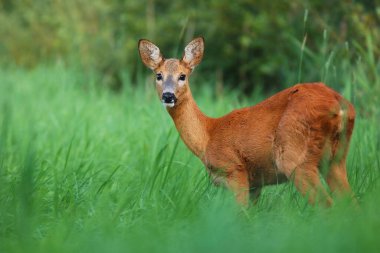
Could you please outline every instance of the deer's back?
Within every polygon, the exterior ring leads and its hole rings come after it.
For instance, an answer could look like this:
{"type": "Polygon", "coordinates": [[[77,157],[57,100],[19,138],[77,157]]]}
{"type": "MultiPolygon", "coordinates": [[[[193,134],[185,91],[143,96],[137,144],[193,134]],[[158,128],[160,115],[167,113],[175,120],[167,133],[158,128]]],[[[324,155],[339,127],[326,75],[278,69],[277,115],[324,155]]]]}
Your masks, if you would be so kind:
{"type": "Polygon", "coordinates": [[[302,125],[313,131],[321,136],[325,137],[330,135],[339,128],[339,123],[336,119],[341,109],[341,102],[351,106],[351,105],[333,90],[320,83],[312,84],[299,84],[282,91],[254,106],[236,110],[220,118],[216,119],[211,127],[211,136],[206,150],[205,159],[206,165],[210,168],[237,168],[249,170],[252,180],[264,181],[268,184],[275,183],[282,180],[282,176],[278,174],[274,157],[274,143],[282,127],[289,127],[295,130],[285,132],[291,137],[299,138],[300,134],[297,131],[298,126],[302,125]]]}

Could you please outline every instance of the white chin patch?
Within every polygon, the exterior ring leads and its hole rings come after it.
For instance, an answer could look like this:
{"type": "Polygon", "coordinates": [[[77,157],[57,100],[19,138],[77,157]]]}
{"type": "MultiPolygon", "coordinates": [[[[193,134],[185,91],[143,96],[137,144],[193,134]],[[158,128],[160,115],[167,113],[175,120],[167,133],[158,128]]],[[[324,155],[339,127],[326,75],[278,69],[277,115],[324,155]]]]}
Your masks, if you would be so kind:
{"type": "Polygon", "coordinates": [[[165,108],[170,108],[174,107],[175,103],[166,103],[164,102],[162,103],[165,108]]]}

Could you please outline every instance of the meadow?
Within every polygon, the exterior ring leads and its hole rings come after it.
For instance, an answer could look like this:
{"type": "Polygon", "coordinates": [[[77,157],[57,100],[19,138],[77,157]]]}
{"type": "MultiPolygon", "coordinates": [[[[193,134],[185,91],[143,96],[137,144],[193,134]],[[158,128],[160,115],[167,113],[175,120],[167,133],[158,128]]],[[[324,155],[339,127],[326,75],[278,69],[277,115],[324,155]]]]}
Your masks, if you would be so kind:
{"type": "MultiPolygon", "coordinates": [[[[229,192],[212,185],[202,164],[183,144],[169,116],[158,100],[151,75],[143,75],[136,84],[132,84],[127,73],[123,75],[124,88],[119,94],[97,85],[97,75],[59,64],[42,65],[31,70],[10,67],[0,70],[0,252],[257,252],[378,252],[380,245],[379,235],[380,227],[380,138],[377,106],[369,113],[365,110],[366,102],[355,97],[364,86],[350,86],[352,82],[342,79],[342,85],[334,87],[356,103],[358,114],[347,164],[350,182],[360,204],[356,209],[345,200],[338,201],[329,209],[309,206],[291,183],[266,188],[258,203],[247,209],[238,206],[229,192]]],[[[203,81],[200,83],[192,82],[194,96],[201,109],[210,116],[220,116],[236,108],[255,104],[268,96],[257,88],[250,96],[243,96],[236,90],[227,90],[215,96],[215,83],[203,81]]]]}

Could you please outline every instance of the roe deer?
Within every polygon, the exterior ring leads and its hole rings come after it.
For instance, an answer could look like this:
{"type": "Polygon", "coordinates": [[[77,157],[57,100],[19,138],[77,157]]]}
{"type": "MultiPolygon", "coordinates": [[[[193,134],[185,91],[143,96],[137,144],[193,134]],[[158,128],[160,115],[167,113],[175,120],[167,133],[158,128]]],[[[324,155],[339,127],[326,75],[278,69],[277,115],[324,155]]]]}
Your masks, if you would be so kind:
{"type": "Polygon", "coordinates": [[[238,202],[247,206],[249,194],[254,200],[258,197],[263,186],[292,180],[299,191],[313,204],[317,202],[327,206],[333,203],[331,196],[321,183],[319,169],[321,162],[326,160],[329,167],[327,181],[332,193],[352,195],[346,172],[346,159],[349,142],[354,126],[355,114],[354,107],[338,93],[321,83],[298,84],[282,91],[254,106],[236,110],[220,118],[211,118],[202,113],[193,98],[189,85],[189,77],[193,70],[202,60],[204,49],[204,41],[201,37],[193,40],[185,47],[182,59],[165,59],[156,45],[145,39],[139,41],[138,46],[141,59],[146,66],[153,70],[156,75],[156,88],[159,96],[173,120],[182,139],[189,149],[204,163],[215,183],[224,185],[233,191],[238,202]]]}

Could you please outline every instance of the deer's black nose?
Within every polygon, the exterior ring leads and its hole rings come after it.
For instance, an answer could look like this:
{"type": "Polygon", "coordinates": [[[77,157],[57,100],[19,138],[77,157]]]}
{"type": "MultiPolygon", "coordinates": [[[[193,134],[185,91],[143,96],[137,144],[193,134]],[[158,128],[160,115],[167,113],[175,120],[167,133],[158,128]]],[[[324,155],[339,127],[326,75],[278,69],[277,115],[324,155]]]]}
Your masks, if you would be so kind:
{"type": "Polygon", "coordinates": [[[177,99],[176,98],[174,94],[175,93],[168,92],[166,92],[162,94],[162,101],[165,103],[169,103],[167,104],[174,103],[175,103],[177,99]]]}

